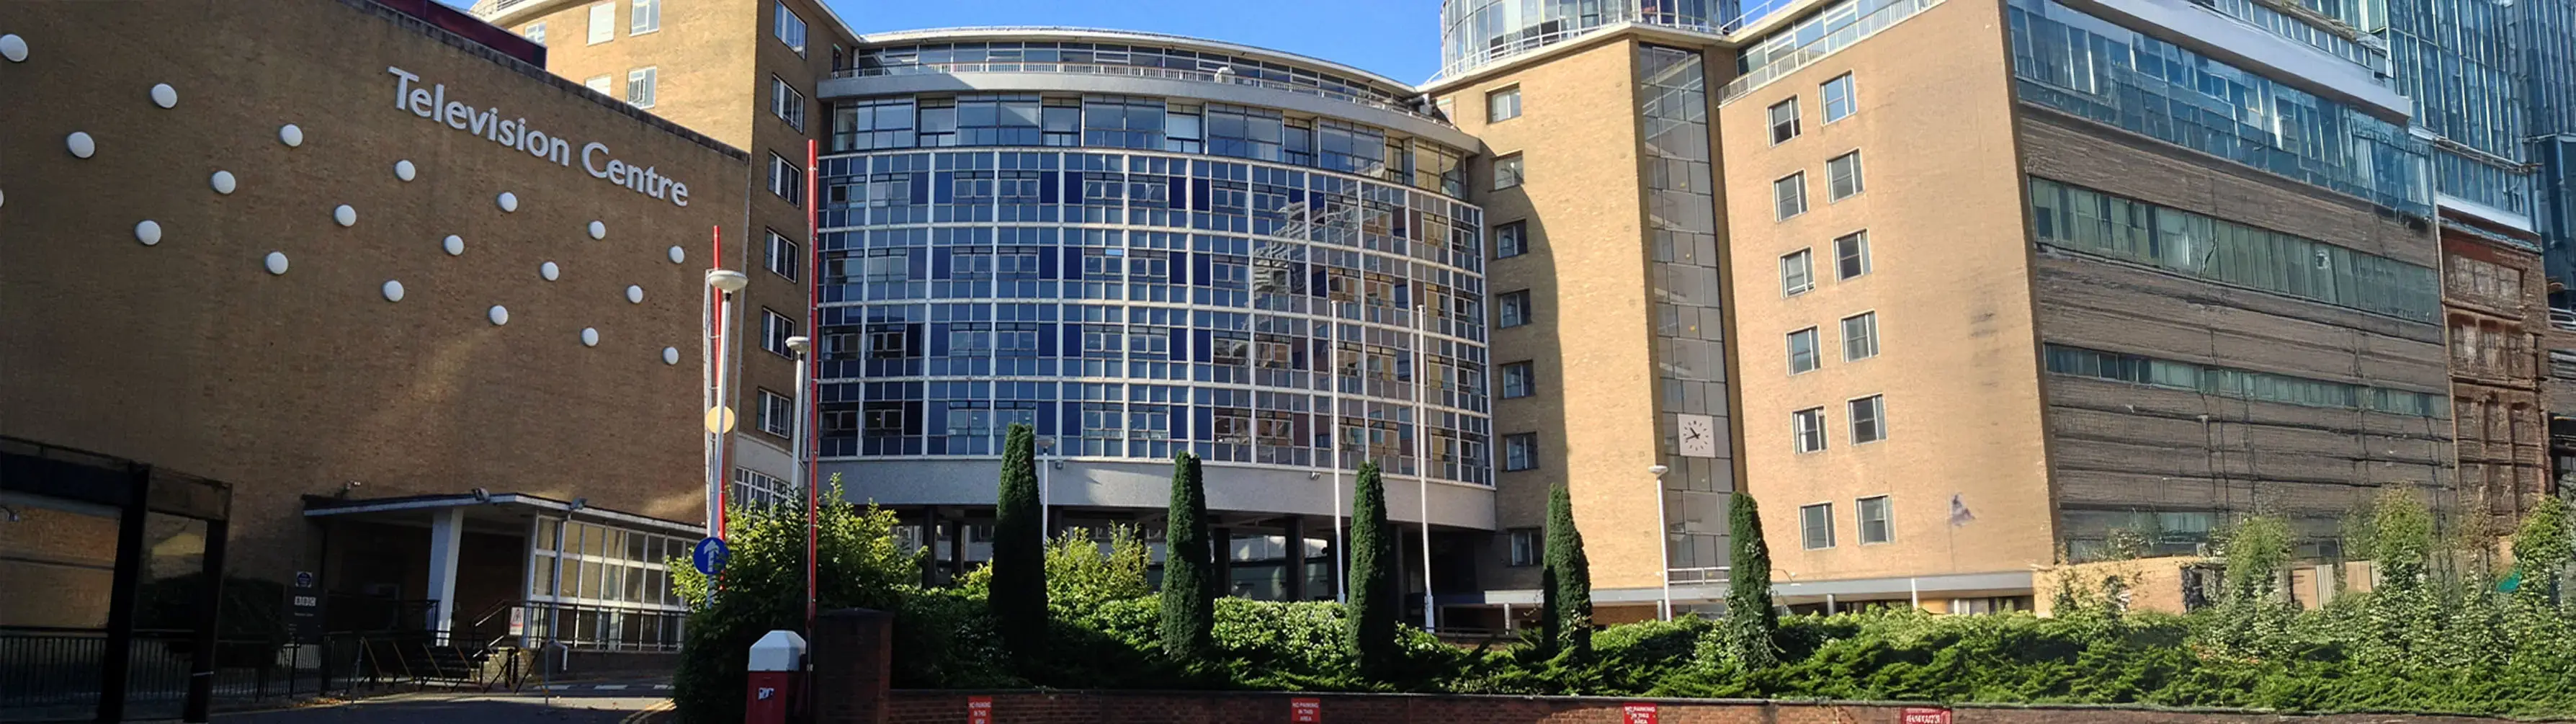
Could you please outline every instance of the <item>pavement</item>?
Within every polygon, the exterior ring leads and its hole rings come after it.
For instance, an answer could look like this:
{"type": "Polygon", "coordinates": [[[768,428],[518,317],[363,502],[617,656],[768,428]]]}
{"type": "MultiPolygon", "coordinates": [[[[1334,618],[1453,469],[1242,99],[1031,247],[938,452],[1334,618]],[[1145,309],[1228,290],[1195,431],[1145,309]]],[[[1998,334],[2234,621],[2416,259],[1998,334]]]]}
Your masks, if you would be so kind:
{"type": "Polygon", "coordinates": [[[292,708],[213,715],[215,724],[449,724],[460,722],[475,724],[667,724],[672,720],[669,684],[658,681],[591,682],[533,687],[520,692],[430,692],[390,695],[343,702],[320,702],[292,708]]]}

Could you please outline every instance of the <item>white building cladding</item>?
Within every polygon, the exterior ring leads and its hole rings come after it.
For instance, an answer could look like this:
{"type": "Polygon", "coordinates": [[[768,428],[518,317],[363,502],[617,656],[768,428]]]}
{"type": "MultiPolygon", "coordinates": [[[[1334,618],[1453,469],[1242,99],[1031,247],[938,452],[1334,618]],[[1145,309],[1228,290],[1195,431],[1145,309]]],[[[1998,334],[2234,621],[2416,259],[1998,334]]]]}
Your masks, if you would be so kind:
{"type": "Polygon", "coordinates": [[[1422,105],[1404,83],[1299,56],[1174,36],[1049,28],[924,30],[873,36],[818,94],[833,110],[820,172],[822,472],[847,474],[849,496],[906,508],[991,506],[1002,436],[1011,423],[1033,424],[1045,446],[1050,504],[1114,518],[1165,506],[1172,454],[1186,449],[1206,459],[1210,508],[1276,521],[1347,512],[1348,472],[1369,458],[1382,462],[1396,519],[1489,530],[1493,520],[1481,210],[1465,202],[1464,164],[1477,145],[1422,105]]]}

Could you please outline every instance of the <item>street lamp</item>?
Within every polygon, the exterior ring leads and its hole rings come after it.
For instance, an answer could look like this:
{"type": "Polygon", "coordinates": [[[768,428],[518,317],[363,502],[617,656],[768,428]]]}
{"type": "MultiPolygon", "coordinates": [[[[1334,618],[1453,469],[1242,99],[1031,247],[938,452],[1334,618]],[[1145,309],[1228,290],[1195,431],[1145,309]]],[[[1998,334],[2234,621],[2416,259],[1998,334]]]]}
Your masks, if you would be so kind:
{"type": "Polygon", "coordinates": [[[1666,501],[1668,496],[1661,481],[1670,468],[1662,463],[1649,466],[1648,471],[1656,478],[1655,493],[1658,502],[1659,552],[1663,560],[1659,567],[1661,591],[1659,619],[1670,621],[1672,614],[1669,545],[1670,528],[1666,501]]]}
{"type": "Polygon", "coordinates": [[[812,484],[809,462],[807,405],[810,374],[810,338],[803,336],[792,336],[784,340],[796,363],[796,383],[794,395],[795,418],[791,425],[790,441],[793,448],[790,480],[792,490],[802,490],[807,498],[806,516],[808,539],[806,561],[806,631],[812,632],[818,611],[819,493],[812,484]]]}
{"type": "Polygon", "coordinates": [[[727,440],[735,422],[727,365],[728,356],[728,323],[732,316],[733,295],[748,286],[748,277],[739,271],[714,267],[706,272],[705,283],[712,291],[710,295],[714,314],[707,327],[709,342],[707,353],[712,362],[708,367],[712,382],[712,399],[708,400],[707,429],[710,435],[710,468],[706,500],[709,537],[724,538],[724,520],[725,486],[730,470],[730,450],[727,440]]]}
{"type": "Polygon", "coordinates": [[[1036,437],[1035,444],[1038,450],[1038,464],[1041,504],[1040,509],[1041,541],[1050,541],[1053,528],[1051,517],[1051,494],[1049,473],[1051,452],[1056,442],[1053,436],[1036,437]]]}

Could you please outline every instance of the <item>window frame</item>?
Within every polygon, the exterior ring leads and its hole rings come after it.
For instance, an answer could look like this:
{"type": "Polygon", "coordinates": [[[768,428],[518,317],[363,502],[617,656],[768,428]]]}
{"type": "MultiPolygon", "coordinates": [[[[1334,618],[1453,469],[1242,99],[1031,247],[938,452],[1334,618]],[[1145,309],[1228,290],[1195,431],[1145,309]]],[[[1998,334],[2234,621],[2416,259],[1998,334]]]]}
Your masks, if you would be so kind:
{"type": "Polygon", "coordinates": [[[1868,230],[1864,229],[1837,237],[1832,240],[1835,256],[1834,264],[1838,282],[1851,280],[1870,274],[1873,268],[1869,252],[1868,230]],[[1846,258],[1858,260],[1858,270],[1846,273],[1845,262],[1846,258]],[[1854,253],[1846,254],[1845,241],[1852,241],[1851,247],[1854,253]]]}
{"type": "Polygon", "coordinates": [[[1500,329],[1517,328],[1531,324],[1534,318],[1534,312],[1529,290],[1521,289],[1495,295],[1495,328],[1500,329]],[[1506,317],[1507,310],[1511,316],[1506,317]]]}
{"type": "Polygon", "coordinates": [[[792,84],[773,74],[772,94],[770,100],[770,109],[775,117],[801,132],[806,130],[809,107],[809,98],[792,84]],[[792,111],[788,105],[791,99],[793,104],[792,111]]]}
{"type": "Polygon", "coordinates": [[[1525,255],[1530,252],[1526,218],[1496,224],[1488,231],[1493,243],[1496,259],[1512,258],[1525,255]],[[1513,243],[1507,245],[1502,241],[1506,238],[1512,239],[1513,243]],[[1508,234],[1504,233],[1506,229],[1513,230],[1508,234]]]}
{"type": "Polygon", "coordinates": [[[1823,124],[1828,125],[1857,114],[1856,82],[1852,72],[1846,72],[1819,84],[1820,96],[1820,111],[1823,124]],[[1836,102],[1833,96],[1833,91],[1837,83],[1841,83],[1842,105],[1843,110],[1840,115],[1835,115],[1836,102]]]}
{"type": "Polygon", "coordinates": [[[773,36],[801,57],[806,57],[811,25],[802,16],[791,9],[785,0],[779,0],[775,5],[773,16],[773,36]],[[787,36],[787,20],[793,20],[796,37],[791,41],[787,36]]]}
{"type": "Polygon", "coordinates": [[[1522,153],[1516,152],[1495,157],[1492,163],[1491,191],[1499,191],[1519,187],[1525,183],[1525,167],[1522,153]],[[1504,183],[1507,177],[1504,171],[1507,167],[1511,170],[1508,184],[1504,183]]]}
{"type": "Polygon", "coordinates": [[[764,433],[792,440],[794,436],[794,403],[792,399],[763,388],[756,388],[760,404],[757,426],[764,433]],[[780,416],[775,414],[779,408],[786,408],[785,421],[775,419],[780,416]],[[773,429],[774,422],[784,426],[779,429],[773,429]]]}
{"type": "Polygon", "coordinates": [[[617,23],[617,6],[621,4],[616,0],[605,0],[588,6],[588,23],[585,29],[586,45],[596,45],[610,42],[616,37],[617,23]]]}
{"type": "Polygon", "coordinates": [[[1894,535],[1892,497],[1889,493],[1855,498],[1855,536],[1858,545],[1876,545],[1892,543],[1894,535]],[[1871,521],[1869,517],[1870,505],[1874,500],[1877,504],[1880,515],[1878,522],[1882,533],[1877,540],[1872,540],[1870,534],[1871,521]]]}
{"type": "Polygon", "coordinates": [[[1522,115],[1522,99],[1518,83],[1502,88],[1486,92],[1487,124],[1499,123],[1517,118],[1522,115]],[[1504,112],[1497,108],[1497,101],[1507,100],[1509,105],[1508,111],[1504,112]]]}
{"type": "Polygon", "coordinates": [[[1878,328],[1874,309],[1843,317],[1839,321],[1838,328],[1842,337],[1843,361],[1847,363],[1860,361],[1876,357],[1881,351],[1878,328]],[[1865,353],[1854,357],[1852,343],[1854,338],[1850,324],[1855,320],[1861,320],[1865,327],[1862,339],[1866,341],[1867,347],[1865,353]]]}
{"type": "Polygon", "coordinates": [[[1861,149],[1855,148],[1845,153],[1828,159],[1826,163],[1828,186],[1828,203],[1832,204],[1865,193],[1865,170],[1861,149]],[[1850,190],[1846,193],[1840,191],[1836,177],[1836,165],[1848,161],[1850,190]]]}
{"type": "Polygon", "coordinates": [[[1789,377],[1821,369],[1821,334],[1818,325],[1804,328],[1784,333],[1784,344],[1789,377]],[[1802,337],[1808,345],[1805,354],[1807,365],[1803,370],[1799,366],[1800,358],[1799,343],[1802,337]]]}
{"type": "Polygon", "coordinates": [[[1539,467],[1536,432],[1508,433],[1503,438],[1502,470],[1508,472],[1535,470],[1539,467]],[[1513,466],[1512,453],[1516,446],[1523,452],[1523,459],[1517,467],[1513,466]]]}
{"type": "Polygon", "coordinates": [[[772,229],[764,229],[767,234],[767,247],[765,251],[764,266],[773,273],[788,280],[793,281],[798,279],[803,265],[800,243],[772,229]],[[786,269],[781,269],[782,259],[786,269]],[[785,253],[780,253],[783,244],[785,253]]]}
{"type": "Polygon", "coordinates": [[[656,32],[660,29],[659,14],[662,0],[628,0],[628,36],[632,36],[656,32]]]}
{"type": "Polygon", "coordinates": [[[614,98],[618,95],[614,92],[615,78],[613,74],[603,74],[583,80],[582,85],[587,89],[614,98]]]}
{"type": "Polygon", "coordinates": [[[1817,286],[1813,272],[1811,248],[1801,248],[1790,253],[1781,255],[1781,285],[1783,298],[1798,296],[1814,290],[1817,286]],[[1792,288],[1790,268],[1792,259],[1796,259],[1798,285],[1792,288]]]}
{"type": "Polygon", "coordinates": [[[1830,423],[1823,407],[1819,406],[1792,411],[1793,431],[1793,451],[1799,454],[1821,453],[1829,448],[1829,434],[1826,430],[1830,423]],[[1806,423],[1810,418],[1815,422],[1811,430],[1806,423]]]}
{"type": "Polygon", "coordinates": [[[1769,145],[1774,147],[1794,139],[1802,135],[1802,110],[1797,96],[1793,95],[1766,108],[1766,136],[1769,140],[1769,145]],[[1784,107],[1788,115],[1785,120],[1779,116],[1784,107]],[[1785,125],[1786,135],[1781,135],[1785,125]]]}
{"type": "Polygon", "coordinates": [[[793,318],[763,306],[761,345],[763,349],[788,359],[795,359],[794,350],[785,344],[786,339],[797,335],[798,322],[793,318]],[[782,327],[786,334],[778,334],[782,327]]]}
{"type": "Polygon", "coordinates": [[[1890,437],[1884,393],[1846,399],[1847,430],[1851,444],[1857,446],[1885,441],[1890,437]],[[1865,440],[1861,439],[1861,428],[1863,420],[1859,412],[1863,407],[1864,402],[1870,414],[1867,421],[1875,437],[1865,440]]]}
{"type": "Polygon", "coordinates": [[[1810,208],[1803,168],[1790,174],[1777,178],[1772,182],[1775,211],[1775,222],[1783,222],[1809,212],[1810,208]],[[1797,206],[1794,211],[1787,211],[1787,202],[1794,197],[1797,206]],[[1795,192],[1792,198],[1782,196],[1783,189],[1791,189],[1795,192]]]}
{"type": "Polygon", "coordinates": [[[645,66],[628,70],[625,97],[625,101],[631,106],[641,109],[651,109],[658,103],[658,66],[645,66]],[[640,103],[637,98],[639,87],[643,96],[640,103]]]}
{"type": "Polygon", "coordinates": [[[1540,564],[1544,548],[1544,533],[1542,528],[1514,528],[1506,531],[1506,567],[1532,567],[1540,564]]]}
{"type": "Polygon", "coordinates": [[[1535,373],[1534,360],[1523,360],[1498,365],[1496,371],[1497,395],[1504,399],[1514,399],[1531,397],[1535,392],[1535,373]],[[1513,383],[1515,369],[1519,372],[1519,385],[1518,394],[1514,394],[1513,383]]]}
{"type": "Polygon", "coordinates": [[[770,152],[772,160],[769,176],[768,190],[775,196],[782,199],[799,208],[804,204],[802,189],[804,178],[803,170],[777,153],[770,152]]]}
{"type": "Polygon", "coordinates": [[[1838,542],[1834,524],[1833,501],[1820,501],[1799,506],[1801,545],[1803,550],[1825,550],[1835,548],[1838,542]],[[1815,544],[1816,523],[1822,522],[1823,543],[1819,545],[1815,544]]]}
{"type": "Polygon", "coordinates": [[[522,29],[520,36],[540,46],[545,46],[547,42],[548,23],[544,21],[539,21],[530,24],[522,29]]]}

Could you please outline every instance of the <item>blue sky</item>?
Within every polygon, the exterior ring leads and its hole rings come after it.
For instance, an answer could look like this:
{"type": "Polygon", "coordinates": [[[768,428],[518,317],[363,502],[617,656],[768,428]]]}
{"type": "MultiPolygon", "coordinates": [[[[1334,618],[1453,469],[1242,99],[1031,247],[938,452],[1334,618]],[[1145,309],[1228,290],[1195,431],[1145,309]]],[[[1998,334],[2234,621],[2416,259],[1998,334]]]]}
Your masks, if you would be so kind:
{"type": "MultiPolygon", "coordinates": [[[[1160,32],[1202,37],[1312,56],[1379,73],[1412,84],[1428,79],[1438,69],[1438,0],[1270,0],[1249,3],[1220,0],[826,0],[859,33],[970,25],[1063,25],[1160,32]]],[[[473,0],[442,0],[454,5],[469,6],[473,0]]],[[[692,0],[663,0],[673,5],[692,0]]]]}

